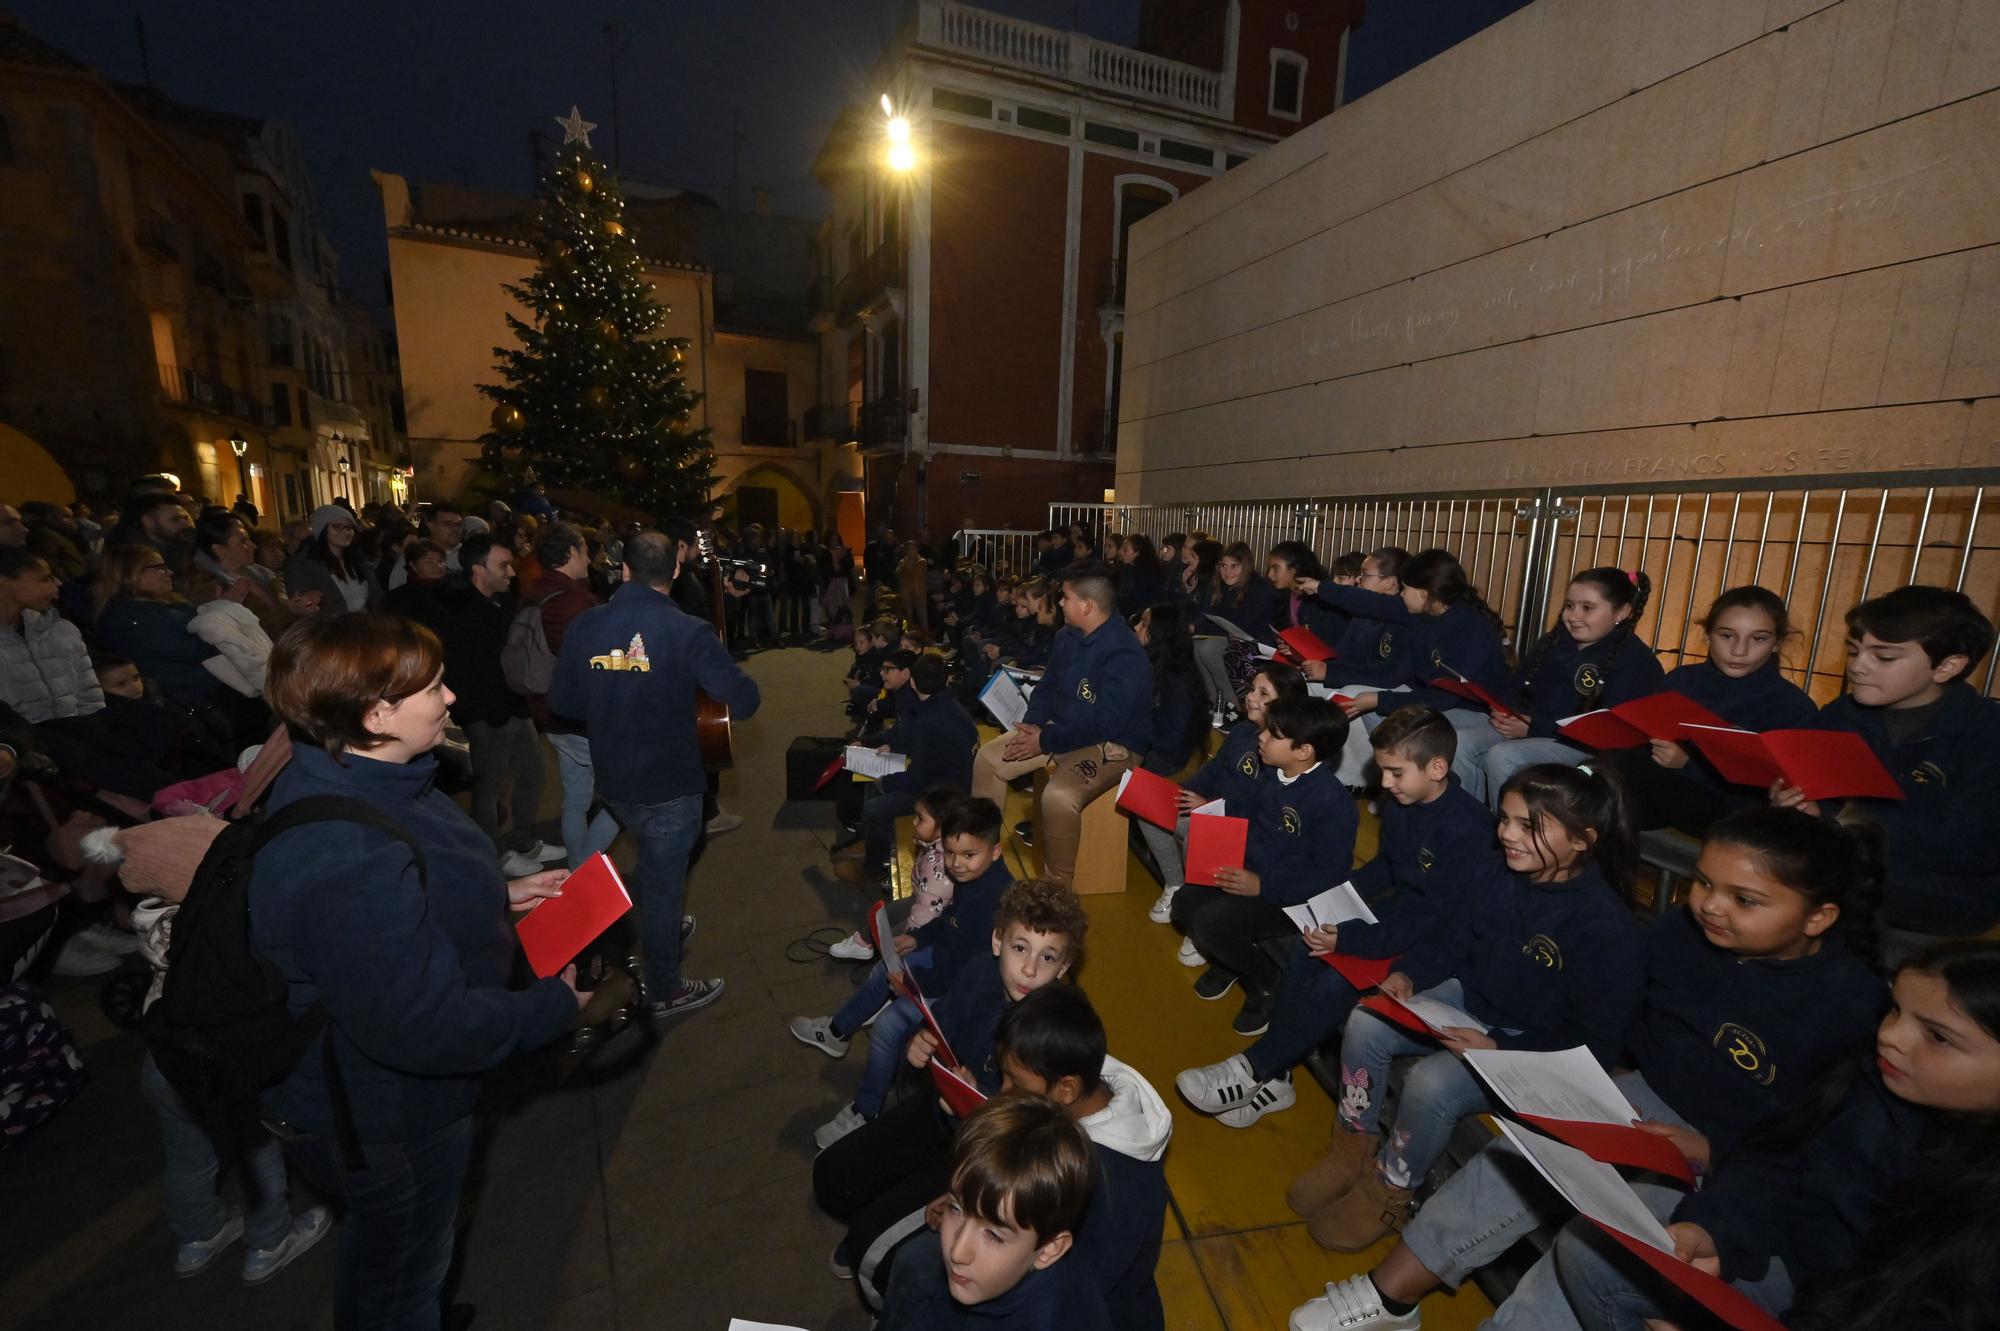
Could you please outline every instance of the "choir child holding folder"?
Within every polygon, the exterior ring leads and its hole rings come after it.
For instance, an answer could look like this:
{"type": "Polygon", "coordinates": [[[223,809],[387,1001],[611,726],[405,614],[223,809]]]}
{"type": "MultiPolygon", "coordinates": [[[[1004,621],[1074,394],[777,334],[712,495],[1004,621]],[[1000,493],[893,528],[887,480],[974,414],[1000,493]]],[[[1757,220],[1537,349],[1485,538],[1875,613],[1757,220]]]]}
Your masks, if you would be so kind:
{"type": "MultiPolygon", "coordinates": [[[[1088,921],[1078,898],[1069,887],[1042,878],[1014,883],[1001,898],[981,949],[958,970],[947,989],[935,998],[899,1057],[915,1067],[928,1069],[933,1057],[986,1097],[1001,1091],[1002,1075],[994,1050],[1001,1017],[1025,996],[1062,980],[1080,959],[1088,921]]],[[[823,1209],[849,1227],[836,1256],[841,1266],[859,1275],[868,1287],[882,1288],[881,1262],[911,1230],[900,1222],[944,1191],[951,1141],[959,1121],[932,1089],[907,1096],[882,1115],[829,1145],[814,1161],[814,1193],[823,1209]]]]}
{"type": "MultiPolygon", "coordinates": [[[[1762,586],[1746,585],[1722,592],[1712,604],[1702,622],[1708,645],[1707,659],[1682,665],[1665,675],[1661,691],[1678,694],[1717,715],[1733,727],[1759,732],[1810,725],[1817,711],[1809,696],[1782,675],[1780,653],[1792,630],[1784,600],[1762,586]]],[[[1694,745],[1681,738],[1653,738],[1647,747],[1604,752],[1599,760],[1620,779],[1637,831],[1670,826],[1699,838],[1724,814],[1762,801],[1766,792],[1732,785],[1694,745]]]]}
{"type": "MultiPolygon", "coordinates": [[[[911,896],[888,904],[890,922],[897,934],[911,934],[940,916],[952,899],[956,885],[945,870],[942,828],[943,818],[955,802],[964,797],[963,789],[935,785],[918,797],[912,810],[911,896]]],[[[829,955],[841,960],[874,961],[876,949],[867,924],[828,948],[829,955]]],[[[864,1021],[887,1001],[886,976],[871,999],[858,996],[849,1002],[854,1005],[854,1021],[864,1021]]],[[[873,972],[859,989],[875,987],[879,979],[873,972]]],[[[833,1023],[843,1030],[850,1029],[836,1016],[833,1023]]]]}
{"type": "Polygon", "coordinates": [[[1189,1104],[1233,1127],[1248,1127],[1265,1114],[1290,1107],[1296,1100],[1290,1070],[1323,1041],[1340,1031],[1368,982],[1354,983],[1327,958],[1332,955],[1386,961],[1395,958],[1441,926],[1465,881],[1477,881],[1479,865],[1496,861],[1491,813],[1462,789],[1449,770],[1457,736],[1449,721],[1437,711],[1420,706],[1400,709],[1383,721],[1371,738],[1383,792],[1378,856],[1353,872],[1351,884],[1377,916],[1377,924],[1358,920],[1305,934],[1280,982],[1268,1030],[1244,1051],[1221,1062],[1180,1072],[1175,1084],[1189,1104]]]}
{"type": "MultiPolygon", "coordinates": [[[[2000,703],[1980,695],[1967,680],[1994,644],[1994,626],[1964,594],[1938,587],[1908,586],[1855,606],[1848,614],[1848,691],[1821,710],[1818,726],[1860,734],[1900,788],[1905,798],[1851,800],[1840,816],[1870,818],[1885,829],[1888,878],[1881,915],[1886,960],[1935,938],[1980,936],[2000,924],[2000,703]]],[[[1822,812],[1798,790],[1781,784],[1771,791],[1772,802],[1822,812]]]]}
{"type": "Polygon", "coordinates": [[[1415,1035],[1361,1007],[1344,1028],[1340,1064],[1343,1091],[1332,1151],[1316,1168],[1319,1205],[1308,1225],[1317,1242],[1340,1251],[1360,1251],[1402,1225],[1418,1187],[1444,1149],[1458,1118],[1489,1107],[1484,1086],[1458,1055],[1467,1048],[1561,1049],[1583,1044],[1608,1068],[1619,1056],[1639,1002],[1643,975],[1640,936],[1625,902],[1635,859],[1618,792],[1607,779],[1584,768],[1541,763],[1517,772],[1502,789],[1499,833],[1504,863],[1468,883],[1461,908],[1451,913],[1446,927],[1414,946],[1379,987],[1393,999],[1417,994],[1450,1005],[1484,1027],[1454,1026],[1435,1036],[1415,1035]],[[1393,1124],[1382,1124],[1388,1070],[1394,1057],[1422,1055],[1403,1082],[1393,1124]]]}
{"type": "Polygon", "coordinates": [[[1349,875],[1359,818],[1352,798],[1336,778],[1330,760],[1339,753],[1349,727],[1345,716],[1331,702],[1310,698],[1274,701],[1266,707],[1258,757],[1274,778],[1258,784],[1256,799],[1245,813],[1249,823],[1242,868],[1221,868],[1212,887],[1189,883],[1174,898],[1171,918],[1209,965],[1194,985],[1197,996],[1213,1002],[1241,982],[1246,996],[1233,1027],[1240,1035],[1260,1035],[1269,1023],[1270,1005],[1283,970],[1259,946],[1261,939],[1293,936],[1297,930],[1282,908],[1304,901],[1349,875]]]}
{"type": "MultiPolygon", "coordinates": [[[[1267,706],[1280,697],[1304,699],[1308,696],[1304,679],[1296,668],[1279,660],[1262,661],[1242,699],[1244,717],[1226,732],[1219,750],[1181,786],[1179,795],[1180,817],[1173,832],[1144,820],[1135,820],[1162,880],[1162,892],[1148,913],[1153,923],[1169,923],[1173,900],[1184,884],[1185,854],[1189,814],[1197,807],[1218,799],[1239,812],[1249,808],[1259,782],[1275,779],[1258,759],[1258,743],[1267,706]]],[[[1204,964],[1190,944],[1183,948],[1183,964],[1204,964]]]]}
{"type": "MultiPolygon", "coordinates": [[[[1889,1012],[1878,1028],[1873,1049],[1821,1078],[1796,1111],[1761,1129],[1718,1165],[1698,1193],[1640,1196],[1649,1202],[1673,1202],[1659,1213],[1679,1258],[1715,1274],[1797,1331],[1954,1331],[1990,1327],[2000,1318],[2000,1280],[1993,1258],[2000,1245],[1996,1123],[2000,1123],[2000,946],[1985,940],[1933,945],[1913,954],[1896,975],[1889,1012]]],[[[1553,1246],[1556,1281],[1516,1293],[1500,1319],[1508,1325],[1561,1326],[1572,1319],[1587,1331],[1642,1326],[1642,1318],[1700,1325],[1691,1301],[1666,1277],[1631,1260],[1629,1254],[1589,1221],[1572,1220],[1553,1246]],[[1527,1293],[1536,1300],[1512,1322],[1514,1304],[1527,1293]]]]}
{"type": "Polygon", "coordinates": [[[962,791],[970,788],[972,755],[978,743],[977,725],[948,687],[948,667],[942,656],[928,652],[916,655],[907,668],[903,696],[897,699],[896,724],[881,739],[882,747],[909,760],[905,770],[878,778],[873,789],[864,792],[860,821],[863,832],[864,857],[859,863],[860,878],[886,879],[897,819],[914,811],[918,793],[938,785],[962,791]]]}
{"type": "MultiPolygon", "coordinates": [[[[1617,1092],[1643,1117],[1643,1130],[1670,1143],[1700,1176],[1736,1152],[1758,1123],[1796,1106],[1823,1074],[1867,1045],[1888,996],[1870,967],[1870,910],[1880,883],[1879,838],[1787,811],[1752,806],[1717,822],[1704,845],[1687,909],[1657,922],[1646,941],[1644,1001],[1627,1043],[1629,1071],[1615,1077],[1617,1092]]],[[[1335,1309],[1362,1319],[1351,1325],[1389,1330],[1416,1326],[1414,1304],[1440,1286],[1457,1287],[1530,1232],[1567,1215],[1567,1205],[1510,1143],[1498,1138],[1424,1203],[1392,1254],[1374,1271],[1329,1285],[1327,1295],[1299,1309],[1292,1324],[1318,1330],[1335,1309]]],[[[1522,1284],[1530,1292],[1554,1282],[1553,1259],[1547,1258],[1522,1284]]],[[[1687,1188],[1639,1183],[1657,1194],[1663,1211],[1675,1205],[1687,1188]]]]}
{"type": "Polygon", "coordinates": [[[1512,774],[1533,763],[1578,763],[1586,752],[1557,736],[1561,719],[1647,696],[1660,690],[1664,674],[1651,647],[1635,635],[1653,588],[1644,571],[1601,566],[1577,573],[1568,584],[1558,622],[1527,652],[1500,700],[1516,710],[1479,716],[1464,712],[1451,714],[1461,736],[1455,769],[1473,795],[1497,804],[1498,794],[1512,774]]]}

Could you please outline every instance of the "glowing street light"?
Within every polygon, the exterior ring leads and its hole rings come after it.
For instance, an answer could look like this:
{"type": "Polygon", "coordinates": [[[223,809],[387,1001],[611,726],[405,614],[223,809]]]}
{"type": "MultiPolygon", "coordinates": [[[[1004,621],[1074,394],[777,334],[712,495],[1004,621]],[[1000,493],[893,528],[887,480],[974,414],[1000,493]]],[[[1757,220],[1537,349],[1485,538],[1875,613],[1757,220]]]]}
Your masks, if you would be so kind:
{"type": "Polygon", "coordinates": [[[909,142],[910,136],[910,127],[907,118],[898,116],[890,119],[887,125],[887,135],[892,144],[909,142]]]}
{"type": "Polygon", "coordinates": [[[907,173],[916,166],[916,156],[914,148],[907,142],[892,143],[888,151],[887,162],[891,169],[899,173],[907,173]]]}
{"type": "Polygon", "coordinates": [[[885,91],[880,98],[880,105],[885,117],[894,117],[893,105],[888,94],[885,91]]]}

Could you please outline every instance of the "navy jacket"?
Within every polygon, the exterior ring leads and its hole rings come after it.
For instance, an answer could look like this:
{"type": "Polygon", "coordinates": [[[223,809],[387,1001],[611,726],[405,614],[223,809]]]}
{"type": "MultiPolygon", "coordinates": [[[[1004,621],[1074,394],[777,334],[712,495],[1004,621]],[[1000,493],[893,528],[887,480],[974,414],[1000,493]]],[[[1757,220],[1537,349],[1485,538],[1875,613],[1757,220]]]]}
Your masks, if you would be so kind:
{"type": "Polygon", "coordinates": [[[1257,783],[1257,798],[1250,812],[1244,866],[1262,879],[1258,899],[1274,906],[1297,904],[1345,879],[1352,867],[1358,816],[1354,801],[1337,779],[1335,763],[1324,761],[1288,784],[1275,769],[1257,783]]]}
{"type": "Polygon", "coordinates": [[[473,1112],[482,1075],[519,1050],[543,1045],[567,1030],[577,1011],[567,988],[553,977],[516,992],[507,988],[518,945],[508,923],[506,887],[490,840],[449,797],[435,789],[436,759],[427,756],[402,764],[350,755],[340,762],[319,748],[301,744],[273,787],[268,806],[273,812],[310,795],[336,794],[365,800],[395,820],[423,847],[428,885],[420,888],[410,850],[381,831],[354,823],[315,823],[280,834],[258,854],[249,891],[253,943],[285,977],[294,1014],[320,1001],[331,1015],[329,1030],[307,1050],[293,1074],[261,1097],[274,1114],[308,1132],[331,1137],[336,1125],[323,1075],[321,1041],[331,1038],[362,1141],[394,1143],[429,1133],[473,1112]]]}
{"type": "Polygon", "coordinates": [[[1000,1092],[1001,1076],[995,1049],[998,1023],[1013,1000],[1007,994],[997,960],[989,945],[966,959],[941,998],[933,999],[933,1013],[961,1068],[972,1074],[981,1091],[990,1096],[1000,1092]]]}
{"type": "Polygon", "coordinates": [[[960,1305],[951,1295],[939,1234],[922,1229],[896,1256],[877,1331],[1115,1331],[1090,1267],[1074,1249],[1046,1269],[1032,1271],[1008,1293],[976,1305],[960,1305]]]}
{"type": "Polygon", "coordinates": [[[1430,803],[1405,806],[1385,796],[1378,803],[1381,817],[1377,856],[1354,872],[1351,882],[1380,920],[1377,925],[1353,921],[1339,927],[1339,953],[1366,958],[1391,958],[1404,953],[1457,909],[1465,883],[1477,880],[1498,863],[1493,816],[1485,805],[1465,791],[1453,775],[1446,790],[1430,803]]]}
{"type": "Polygon", "coordinates": [[[1898,745],[1890,743],[1879,708],[1863,707],[1844,694],[1822,708],[1816,724],[1824,728],[1851,730],[1863,736],[1905,793],[1903,801],[1865,800],[1855,804],[1886,831],[1885,860],[1889,876],[1881,912],[1884,922],[1906,930],[1959,937],[1979,935],[2000,924],[2000,703],[1980,697],[1968,684],[1953,683],[1927,734],[1898,745]]]}
{"type": "Polygon", "coordinates": [[[1193,675],[1170,672],[1155,678],[1156,688],[1151,717],[1151,732],[1146,748],[1146,770],[1170,777],[1187,765],[1195,750],[1198,736],[1204,732],[1197,729],[1202,685],[1193,675]]]}
{"type": "MultiPolygon", "coordinates": [[[[1428,687],[1422,682],[1458,673],[1501,696],[1508,687],[1508,670],[1502,640],[1490,617],[1477,606],[1461,602],[1436,615],[1412,614],[1399,596],[1322,583],[1319,596],[1355,616],[1354,640],[1364,645],[1372,640],[1377,656],[1381,655],[1381,631],[1390,626],[1402,626],[1403,632],[1392,642],[1391,659],[1401,646],[1404,680],[1412,684],[1407,692],[1386,692],[1379,694],[1376,711],[1381,716],[1410,705],[1428,705],[1441,711],[1456,708],[1474,708],[1478,705],[1453,693],[1428,687]]],[[[1334,666],[1330,675],[1346,682],[1369,682],[1349,675],[1343,664],[1334,666]]]]}
{"type": "Polygon", "coordinates": [[[1137,755],[1144,755],[1152,734],[1152,671],[1144,649],[1129,626],[1115,617],[1104,622],[1087,636],[1070,626],[1058,633],[1042,680],[1028,701],[1026,721],[1042,727],[1042,749],[1051,756],[1105,743],[1119,743],[1137,755]]]}
{"type": "Polygon", "coordinates": [[[1789,961],[1738,957],[1708,941],[1688,911],[1681,910],[1653,925],[1646,942],[1646,978],[1643,1004],[1629,1042],[1630,1055],[1649,1086],[1711,1141],[1715,1158],[1728,1153],[1754,1123],[1791,1105],[1829,1066],[1869,1045],[1888,996],[1884,984],[1841,943],[1836,929],[1815,955],[1789,961]]]}
{"type": "Polygon", "coordinates": [[[1720,1160],[1705,1187],[1680,1201],[1671,1219],[1699,1224],[1714,1238],[1725,1280],[1761,1279],[1774,1257],[1782,1260],[1794,1287],[1843,1271],[1869,1258],[1863,1244],[1883,1198],[1920,1169],[1924,1139],[1933,1126],[1932,1112],[1900,1099],[1886,1088],[1871,1058],[1839,1109],[1795,1150],[1781,1153],[1744,1152],[1720,1160]]]}
{"type": "Polygon", "coordinates": [[[1274,588],[1275,597],[1274,624],[1278,627],[1306,627],[1330,647],[1335,647],[1351,625],[1352,615],[1345,610],[1329,604],[1326,600],[1300,595],[1294,615],[1291,594],[1274,588]]]}
{"type": "Polygon", "coordinates": [[[884,739],[891,752],[903,754],[910,760],[905,771],[880,778],[881,789],[888,793],[905,792],[918,794],[938,784],[960,790],[970,790],[973,756],[978,743],[977,726],[957,698],[943,689],[926,699],[911,692],[907,701],[899,701],[897,723],[884,739]]]}
{"type": "Polygon", "coordinates": [[[453,719],[461,726],[474,723],[498,725],[530,716],[527,699],[510,688],[501,667],[501,656],[519,600],[511,591],[491,598],[467,586],[446,597],[447,615],[436,627],[445,651],[445,683],[455,697],[450,709],[453,719]]]}
{"type": "Polygon", "coordinates": [[[1226,811],[1233,816],[1247,816],[1254,803],[1260,783],[1275,782],[1275,774],[1265,770],[1258,754],[1259,725],[1248,720],[1238,722],[1226,732],[1221,749],[1184,783],[1185,788],[1203,796],[1204,802],[1219,798],[1226,800],[1226,811]]]}
{"type": "Polygon", "coordinates": [[[1190,627],[1198,633],[1212,633],[1220,631],[1205,616],[1212,614],[1233,624],[1260,641],[1271,643],[1274,621],[1279,609],[1277,592],[1263,575],[1251,572],[1238,595],[1216,578],[1213,592],[1206,604],[1201,606],[1190,627]]]}
{"type": "MultiPolygon", "coordinates": [[[[1665,674],[1660,691],[1675,691],[1721,716],[1735,727],[1755,731],[1811,727],[1819,711],[1808,695],[1784,677],[1775,656],[1762,669],[1742,678],[1729,677],[1707,660],[1683,665],[1665,674]]],[[[1733,785],[1719,775],[1701,752],[1698,744],[1685,745],[1691,760],[1679,772],[1685,779],[1700,782],[1736,806],[1765,803],[1765,793],[1733,785]]]]}
{"type": "Polygon", "coordinates": [[[706,791],[706,777],[697,749],[694,724],[697,688],[726,703],[737,723],[753,715],[762,701],[756,683],[734,663],[709,624],[686,615],[665,592],[630,581],[620,586],[608,603],[580,614],[567,628],[548,702],[551,712],[583,722],[589,735],[596,786],[607,800],[651,805],[706,791]],[[644,652],[649,669],[630,669],[636,650],[644,652]],[[623,669],[613,667],[612,651],[624,653],[623,669]]]}
{"type": "Polygon", "coordinates": [[[1092,1141],[1100,1171],[1096,1189],[1077,1228],[1073,1253],[1096,1269],[1098,1283],[1121,1331],[1159,1331],[1165,1325],[1156,1276],[1168,1198],[1163,1163],[1136,1159],[1111,1146],[1092,1141]]]}
{"type": "Polygon", "coordinates": [[[132,659],[144,676],[157,684],[168,700],[191,709],[211,701],[223,686],[201,663],[219,650],[187,630],[195,610],[186,604],[120,596],[106,604],[95,625],[96,637],[104,652],[132,659]]]}
{"type": "Polygon", "coordinates": [[[994,918],[1000,898],[1015,880],[1004,858],[995,862],[976,879],[955,884],[953,897],[939,916],[912,932],[919,946],[931,948],[931,961],[922,978],[927,988],[939,994],[948,989],[962,967],[982,953],[990,957],[994,918]]]}
{"type": "Polygon", "coordinates": [[[1511,872],[1497,859],[1472,877],[1448,928],[1413,946],[1399,966],[1420,992],[1454,976],[1463,983],[1465,1009],[1489,1025],[1499,1048],[1556,1051],[1586,1043],[1603,1066],[1612,1067],[1622,1051],[1640,1000],[1643,979],[1641,935],[1629,911],[1592,862],[1568,882],[1543,884],[1511,872]]]}
{"type": "Polygon", "coordinates": [[[1135,564],[1129,565],[1117,564],[1116,599],[1118,614],[1130,621],[1153,605],[1167,600],[1167,583],[1159,567],[1148,568],[1135,564]]]}
{"type": "Polygon", "coordinates": [[[1319,588],[1320,597],[1350,616],[1342,635],[1330,643],[1337,655],[1328,668],[1328,683],[1369,685],[1379,689],[1390,689],[1412,681],[1414,666],[1413,646],[1418,636],[1418,628],[1398,597],[1325,582],[1319,588]],[[1401,618],[1391,617],[1401,610],[1401,618]]]}
{"type": "Polygon", "coordinates": [[[1613,633],[1586,646],[1578,644],[1559,624],[1545,653],[1538,644],[1525,653],[1522,670],[1516,672],[1510,688],[1496,695],[1521,707],[1529,716],[1531,737],[1557,737],[1558,721],[1589,710],[1607,708],[1660,691],[1665,676],[1651,646],[1634,635],[1625,640],[1607,679],[1604,665],[1619,634],[1613,633]],[[1534,676],[1528,679],[1524,671],[1538,653],[1534,676]]]}

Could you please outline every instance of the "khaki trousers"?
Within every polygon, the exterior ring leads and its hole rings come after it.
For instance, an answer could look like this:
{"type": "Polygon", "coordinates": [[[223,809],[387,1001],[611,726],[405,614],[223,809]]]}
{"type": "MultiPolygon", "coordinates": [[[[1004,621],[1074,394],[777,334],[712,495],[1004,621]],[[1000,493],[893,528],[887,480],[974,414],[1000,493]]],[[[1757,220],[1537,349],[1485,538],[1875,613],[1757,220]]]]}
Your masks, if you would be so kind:
{"type": "Polygon", "coordinates": [[[1073,877],[1080,839],[1082,810],[1095,796],[1115,786],[1124,772],[1137,764],[1137,758],[1124,746],[1113,743],[1090,746],[1051,756],[1043,753],[1026,759],[1008,761],[1001,756],[1013,736],[1009,731],[982,745],[975,759],[972,786],[973,796],[990,799],[1004,811],[1007,782],[1049,766],[1049,777],[1041,795],[1040,826],[1045,876],[1068,885],[1073,877]]]}

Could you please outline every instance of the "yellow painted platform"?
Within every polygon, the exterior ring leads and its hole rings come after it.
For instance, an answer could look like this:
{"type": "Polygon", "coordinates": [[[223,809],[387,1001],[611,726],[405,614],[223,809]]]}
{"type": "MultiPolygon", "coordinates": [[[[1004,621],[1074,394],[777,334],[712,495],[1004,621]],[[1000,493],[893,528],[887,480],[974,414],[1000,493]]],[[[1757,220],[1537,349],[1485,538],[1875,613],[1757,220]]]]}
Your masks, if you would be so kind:
{"type": "MultiPolygon", "coordinates": [[[[1145,1074],[1174,1110],[1175,1134],[1166,1160],[1171,1204],[1157,1277],[1171,1331],[1282,1331],[1293,1308],[1321,1292],[1326,1283],[1369,1269],[1389,1248],[1353,1255],[1322,1251],[1283,1202],[1290,1180],[1318,1157],[1333,1127],[1333,1106],[1308,1074],[1298,1074],[1298,1104],[1243,1130],[1228,1128],[1181,1102],[1173,1083],[1180,1069],[1223,1059],[1249,1043],[1229,1029],[1240,999],[1236,991],[1217,1003],[1202,1002],[1192,993],[1197,971],[1177,964],[1178,932],[1146,918],[1159,887],[1134,856],[1128,857],[1125,890],[1082,897],[1092,924],[1080,979],[1106,1023],[1113,1054],[1145,1074]]],[[[1435,1295],[1422,1306],[1426,1331],[1469,1331],[1492,1313],[1491,1303],[1470,1285],[1455,1296],[1435,1295]]],[[[1358,854],[1364,858],[1374,853],[1377,825],[1364,809],[1358,854]]],[[[1029,814],[1025,796],[1015,792],[1007,812],[1009,827],[1029,814]]],[[[1026,871],[1021,849],[1009,836],[1008,855],[1018,874],[1026,871]]]]}

